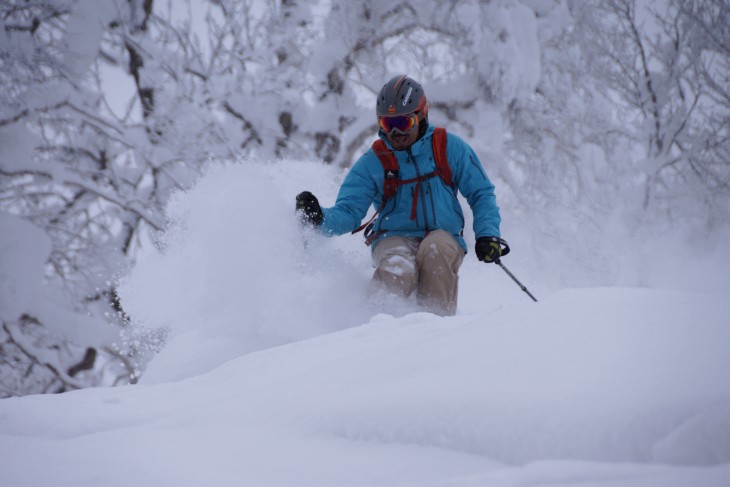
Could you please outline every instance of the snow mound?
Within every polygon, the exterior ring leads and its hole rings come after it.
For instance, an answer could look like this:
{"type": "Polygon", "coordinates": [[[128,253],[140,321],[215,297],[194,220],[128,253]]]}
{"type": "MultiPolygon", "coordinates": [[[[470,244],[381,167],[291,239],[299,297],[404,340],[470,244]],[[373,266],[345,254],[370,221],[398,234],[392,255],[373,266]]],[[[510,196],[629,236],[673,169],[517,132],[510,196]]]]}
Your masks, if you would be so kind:
{"type": "Polygon", "coordinates": [[[0,450],[5,461],[0,476],[1,485],[160,485],[194,486],[202,482],[220,485],[337,486],[346,485],[511,486],[528,484],[638,486],[726,486],[730,480],[730,387],[725,374],[730,367],[728,314],[730,306],[724,296],[638,289],[603,288],[561,291],[532,306],[511,305],[492,312],[443,318],[420,312],[398,318],[380,314],[367,324],[248,354],[197,377],[163,384],[79,391],[59,396],[27,397],[0,401],[0,450]],[[44,458],[44,470],[28,465],[34,458],[44,458]]]}

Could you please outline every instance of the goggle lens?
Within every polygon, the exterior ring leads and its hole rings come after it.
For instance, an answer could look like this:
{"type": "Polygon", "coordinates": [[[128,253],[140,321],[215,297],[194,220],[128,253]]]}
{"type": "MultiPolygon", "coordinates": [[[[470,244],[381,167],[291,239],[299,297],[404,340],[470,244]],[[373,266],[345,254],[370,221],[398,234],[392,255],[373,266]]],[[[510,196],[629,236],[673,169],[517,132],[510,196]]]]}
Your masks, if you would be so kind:
{"type": "Polygon", "coordinates": [[[405,133],[409,132],[418,122],[418,118],[414,113],[413,115],[386,117],[379,117],[379,123],[381,128],[386,134],[390,134],[394,130],[398,132],[405,133]]]}

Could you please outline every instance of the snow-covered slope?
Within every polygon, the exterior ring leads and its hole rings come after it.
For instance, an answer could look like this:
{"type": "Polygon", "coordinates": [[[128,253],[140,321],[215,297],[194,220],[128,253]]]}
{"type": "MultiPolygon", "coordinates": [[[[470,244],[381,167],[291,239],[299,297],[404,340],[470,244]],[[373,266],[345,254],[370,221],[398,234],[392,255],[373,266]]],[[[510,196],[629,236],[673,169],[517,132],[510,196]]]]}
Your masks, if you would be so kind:
{"type": "Polygon", "coordinates": [[[293,194],[308,188],[330,205],[338,185],[329,167],[294,163],[261,166],[235,165],[210,172],[192,191],[179,195],[169,207],[170,227],[156,249],[146,251],[121,285],[122,302],[135,319],[133,329],[167,327],[170,342],[150,364],[139,385],[0,400],[0,486],[298,486],[585,486],[728,487],[730,481],[730,312],[727,258],[674,252],[673,241],[657,238],[659,245],[572,235],[573,248],[514,217],[505,219],[505,233],[514,251],[503,260],[541,300],[533,304],[497,266],[481,264],[468,254],[461,271],[459,312],[449,319],[414,311],[410,304],[370,303],[364,297],[371,270],[368,251],[355,236],[330,239],[301,234],[292,216],[293,194]],[[605,249],[584,243],[606,241],[605,249]]]}
{"type": "Polygon", "coordinates": [[[378,315],[365,325],[245,355],[206,374],[176,382],[13,399],[0,401],[0,486],[246,485],[259,486],[427,485],[432,486],[596,485],[607,486],[727,486],[730,481],[730,366],[729,304],[718,296],[631,289],[564,290],[531,307],[515,305],[490,313],[443,318],[417,312],[400,318],[378,315]]]}

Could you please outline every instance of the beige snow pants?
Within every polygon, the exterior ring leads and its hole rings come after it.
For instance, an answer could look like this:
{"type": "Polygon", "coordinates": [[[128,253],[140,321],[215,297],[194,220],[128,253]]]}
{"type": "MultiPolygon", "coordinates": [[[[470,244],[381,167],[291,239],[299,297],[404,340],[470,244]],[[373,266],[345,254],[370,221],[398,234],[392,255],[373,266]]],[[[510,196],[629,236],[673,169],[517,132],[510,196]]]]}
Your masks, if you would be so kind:
{"type": "Polygon", "coordinates": [[[392,294],[408,297],[417,289],[417,298],[419,305],[427,311],[444,316],[455,314],[458,294],[458,272],[464,258],[465,252],[451,234],[442,230],[436,230],[428,233],[424,239],[397,236],[387,237],[378,242],[373,252],[373,259],[376,269],[373,276],[374,287],[382,287],[392,294]]]}

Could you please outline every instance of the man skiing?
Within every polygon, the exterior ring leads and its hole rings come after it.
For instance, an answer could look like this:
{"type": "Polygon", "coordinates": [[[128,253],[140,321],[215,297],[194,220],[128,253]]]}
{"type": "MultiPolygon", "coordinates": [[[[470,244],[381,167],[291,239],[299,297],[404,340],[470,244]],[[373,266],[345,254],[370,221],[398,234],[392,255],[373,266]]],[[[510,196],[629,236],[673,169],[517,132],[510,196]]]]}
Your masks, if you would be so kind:
{"type": "Polygon", "coordinates": [[[455,315],[458,295],[458,272],[467,249],[463,236],[464,218],[457,196],[457,190],[465,197],[473,213],[473,227],[476,238],[475,252],[478,259],[488,263],[496,261],[509,249],[499,235],[500,216],[492,184],[472,148],[460,138],[428,123],[428,104],[422,85],[403,74],[393,78],[384,85],[377,98],[376,107],[380,137],[368,151],[357,160],[345,178],[333,207],[323,209],[312,192],[305,191],[296,196],[296,207],[303,223],[314,227],[326,235],[339,235],[365,228],[366,243],[373,245],[372,256],[375,269],[373,287],[405,298],[416,292],[418,303],[425,310],[442,315],[455,315]],[[378,210],[373,221],[360,226],[371,204],[378,210]]]}

